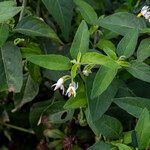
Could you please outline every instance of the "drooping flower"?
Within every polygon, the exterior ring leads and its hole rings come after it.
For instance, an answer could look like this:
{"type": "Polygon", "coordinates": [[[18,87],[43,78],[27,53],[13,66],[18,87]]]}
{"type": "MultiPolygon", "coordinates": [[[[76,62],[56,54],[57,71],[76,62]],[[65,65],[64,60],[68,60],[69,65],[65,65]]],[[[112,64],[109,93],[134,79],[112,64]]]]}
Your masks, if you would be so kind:
{"type": "Polygon", "coordinates": [[[64,94],[64,84],[63,86],[64,82],[64,78],[60,78],[57,82],[57,83],[54,84],[50,87],[54,87],[55,85],[54,91],[55,91],[60,88],[62,90],[62,94],[64,94]]]}
{"type": "Polygon", "coordinates": [[[141,13],[144,17],[147,12],[148,12],[149,6],[145,6],[141,9],[141,13]]]}
{"type": "Polygon", "coordinates": [[[78,87],[78,83],[76,84],[75,82],[71,82],[73,83],[70,83],[69,88],[67,90],[66,95],[68,95],[68,97],[73,96],[75,97],[76,95],[76,91],[78,87]]]}
{"type": "Polygon", "coordinates": [[[150,10],[149,6],[144,6],[141,10],[141,11],[138,15],[138,17],[142,16],[146,19],[149,20],[150,23],[150,10]]]}

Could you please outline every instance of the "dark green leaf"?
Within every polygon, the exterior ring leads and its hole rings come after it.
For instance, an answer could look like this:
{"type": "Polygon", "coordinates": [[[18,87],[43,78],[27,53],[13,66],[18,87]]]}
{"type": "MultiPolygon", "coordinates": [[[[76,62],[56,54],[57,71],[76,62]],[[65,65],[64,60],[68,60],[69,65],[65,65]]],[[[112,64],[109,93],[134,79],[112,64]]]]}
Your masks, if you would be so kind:
{"type": "Polygon", "coordinates": [[[64,37],[66,38],[64,39],[68,39],[68,37],[71,25],[71,22],[73,14],[73,0],[42,0],[45,6],[48,10],[50,14],[54,17],[55,21],[57,22],[61,29],[64,37]]]}
{"type": "Polygon", "coordinates": [[[91,97],[91,87],[93,83],[93,76],[91,76],[91,78],[90,76],[86,82],[86,89],[88,97],[88,110],[91,116],[91,120],[95,121],[101,118],[101,117],[108,109],[112,102],[112,100],[115,96],[121,83],[119,82],[121,81],[115,80],[113,81],[104,93],[103,93],[99,96],[93,99],[91,97]]]}
{"type": "Polygon", "coordinates": [[[132,14],[125,12],[119,12],[114,14],[113,14],[109,16],[99,20],[99,25],[114,32],[118,33],[122,35],[127,35],[125,34],[129,32],[134,28],[141,29],[146,27],[145,21],[141,18],[139,18],[132,14]]]}
{"type": "Polygon", "coordinates": [[[142,40],[138,48],[137,53],[137,57],[138,61],[143,61],[150,56],[150,38],[148,38],[143,40],[142,40]]]}
{"type": "Polygon", "coordinates": [[[65,103],[64,101],[58,101],[54,103],[48,108],[47,112],[49,112],[48,121],[50,121],[52,123],[65,123],[67,121],[72,119],[74,112],[73,108],[72,110],[64,110],[63,107],[65,103]]]}
{"type": "Polygon", "coordinates": [[[147,82],[150,82],[150,66],[145,63],[136,61],[132,61],[131,64],[127,69],[128,72],[134,76],[134,77],[147,82]]]}
{"type": "Polygon", "coordinates": [[[139,29],[131,29],[130,32],[127,33],[122,39],[119,43],[117,47],[117,54],[120,56],[126,56],[126,58],[128,58],[133,55],[133,54],[135,50],[138,38],[139,31],[137,30],[139,29]]]}
{"type": "Polygon", "coordinates": [[[6,41],[9,35],[9,26],[6,24],[0,24],[0,46],[2,46],[6,41]]]}
{"type": "Polygon", "coordinates": [[[44,37],[50,38],[59,42],[61,42],[57,35],[54,31],[54,30],[49,27],[46,23],[38,18],[32,16],[28,16],[24,18],[17,24],[15,31],[17,32],[31,36],[44,37]]]}
{"type": "Polygon", "coordinates": [[[35,64],[48,69],[53,70],[69,70],[71,68],[71,64],[69,58],[66,57],[61,55],[56,55],[53,54],[49,55],[31,55],[26,59],[29,61],[35,64]]]}
{"type": "Polygon", "coordinates": [[[97,23],[98,17],[96,13],[93,8],[93,6],[92,8],[89,4],[82,0],[74,0],[74,3],[78,6],[82,16],[85,20],[86,21],[90,24],[92,25],[96,25],[97,23]]]}
{"type": "Polygon", "coordinates": [[[16,92],[14,93],[20,92],[22,85],[23,81],[22,64],[22,59],[21,54],[19,48],[12,44],[8,43],[5,44],[5,45],[0,48],[0,91],[7,90],[11,92],[16,92]]]}
{"type": "Polygon", "coordinates": [[[89,34],[88,27],[85,21],[83,20],[79,26],[77,30],[72,44],[71,47],[70,51],[72,58],[75,58],[76,59],[79,52],[81,52],[81,56],[82,55],[87,51],[88,51],[89,47],[89,34]]]}
{"type": "Polygon", "coordinates": [[[116,68],[110,69],[112,68],[108,68],[104,66],[101,66],[96,75],[94,80],[91,94],[92,98],[96,97],[102,94],[108,87],[111,83],[115,77],[117,73],[118,68],[114,69],[116,68]]]}
{"type": "Polygon", "coordinates": [[[33,100],[38,93],[39,89],[39,85],[34,81],[33,80],[30,76],[31,75],[27,75],[24,77],[24,81],[23,86],[20,93],[15,94],[14,97],[14,103],[15,107],[14,111],[21,107],[25,104],[33,100]]]}
{"type": "Polygon", "coordinates": [[[137,97],[124,97],[120,98],[116,98],[112,101],[115,103],[120,107],[125,110],[130,114],[138,118],[139,118],[140,115],[144,108],[148,108],[146,109],[150,110],[150,99],[137,97]]]}
{"type": "Polygon", "coordinates": [[[88,123],[91,128],[95,134],[95,135],[99,136],[102,135],[106,137],[106,138],[113,139],[117,139],[119,138],[122,131],[122,126],[120,122],[120,121],[115,118],[111,117],[107,115],[103,115],[100,119],[94,122],[91,121],[90,116],[88,116],[88,123]]]}
{"type": "Polygon", "coordinates": [[[137,133],[138,145],[139,149],[145,149],[149,146],[150,142],[150,114],[148,110],[146,109],[144,109],[141,114],[136,126],[135,129],[137,133]]]}

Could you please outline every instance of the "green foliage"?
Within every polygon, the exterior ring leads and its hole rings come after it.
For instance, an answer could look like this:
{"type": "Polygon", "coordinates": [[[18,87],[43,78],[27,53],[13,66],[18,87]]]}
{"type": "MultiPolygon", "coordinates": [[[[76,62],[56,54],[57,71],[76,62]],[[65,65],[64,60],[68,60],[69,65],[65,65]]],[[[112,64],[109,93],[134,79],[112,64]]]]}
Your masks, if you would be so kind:
{"type": "Polygon", "coordinates": [[[70,51],[72,58],[75,58],[75,60],[79,52],[83,55],[88,49],[89,47],[89,34],[88,27],[85,21],[82,21],[78,28],[78,31],[77,29],[76,34],[74,38],[73,42],[71,46],[70,51]]]}
{"type": "MultiPolygon", "coordinates": [[[[93,150],[131,150],[135,149],[142,150],[148,150],[150,147],[150,96],[149,92],[150,88],[150,41],[149,37],[150,31],[149,17],[142,16],[141,10],[143,6],[150,4],[149,1],[117,0],[113,1],[109,0],[37,0],[20,0],[15,2],[12,0],[0,0],[0,140],[0,149],[8,149],[31,150],[35,149],[74,150],[80,150],[84,149],[93,150]]],[[[147,16],[150,12],[148,8],[147,16]]]]}
{"type": "Polygon", "coordinates": [[[150,114],[148,110],[146,109],[144,109],[141,114],[139,119],[135,128],[136,132],[137,132],[138,142],[139,149],[143,149],[149,146],[150,142],[150,129],[149,131],[150,126],[149,121],[150,123],[150,114]]]}
{"type": "Polygon", "coordinates": [[[117,51],[116,49],[118,55],[121,56],[126,56],[124,57],[128,58],[133,55],[134,52],[137,44],[138,36],[139,31],[136,29],[131,29],[133,30],[129,30],[131,31],[125,35],[119,43],[117,47],[117,51]]]}
{"type": "Polygon", "coordinates": [[[2,23],[8,20],[9,19],[10,19],[20,12],[22,8],[23,7],[16,7],[16,3],[12,1],[3,1],[5,2],[0,2],[0,9],[1,7],[0,12],[0,23],[2,23]]]}
{"type": "Polygon", "coordinates": [[[49,12],[54,18],[57,23],[60,27],[62,31],[63,35],[65,39],[68,39],[68,37],[71,25],[71,22],[73,14],[73,0],[42,0],[45,6],[49,12]]]}
{"type": "Polygon", "coordinates": [[[48,69],[55,70],[69,70],[71,66],[70,64],[70,60],[66,57],[60,55],[56,55],[53,54],[49,55],[31,55],[26,59],[29,61],[35,64],[48,69]]]}

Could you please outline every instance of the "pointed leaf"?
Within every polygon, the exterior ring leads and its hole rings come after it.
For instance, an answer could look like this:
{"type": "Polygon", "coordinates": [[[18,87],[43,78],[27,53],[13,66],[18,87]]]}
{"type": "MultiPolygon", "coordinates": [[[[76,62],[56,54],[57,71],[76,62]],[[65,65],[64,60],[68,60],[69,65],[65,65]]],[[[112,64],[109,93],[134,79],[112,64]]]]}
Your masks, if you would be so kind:
{"type": "Polygon", "coordinates": [[[95,52],[88,52],[84,54],[81,60],[81,63],[84,64],[96,64],[94,65],[98,64],[96,65],[101,65],[111,68],[118,68],[120,67],[117,62],[112,59],[109,57],[99,53],[95,52]]]}
{"type": "Polygon", "coordinates": [[[10,19],[20,12],[22,8],[23,7],[18,7],[14,6],[17,4],[15,2],[11,1],[3,1],[5,2],[0,2],[0,23],[2,23],[10,19]]]}
{"type": "Polygon", "coordinates": [[[112,102],[112,101],[116,94],[118,90],[121,83],[119,82],[121,81],[115,80],[113,81],[104,93],[103,93],[97,97],[93,99],[92,97],[91,99],[91,87],[93,83],[94,76],[89,77],[86,81],[86,88],[88,99],[88,110],[91,116],[91,120],[94,121],[96,121],[101,118],[101,117],[108,109],[112,102]]]}
{"type": "Polygon", "coordinates": [[[69,33],[71,25],[71,22],[73,14],[73,0],[42,0],[45,6],[49,12],[54,18],[57,23],[60,27],[62,31],[64,37],[67,41],[69,33]]]}
{"type": "Polygon", "coordinates": [[[102,39],[98,42],[97,47],[101,49],[111,58],[115,60],[117,60],[117,57],[115,51],[115,46],[111,41],[104,39],[102,39]]]}
{"type": "Polygon", "coordinates": [[[73,42],[71,46],[70,51],[72,58],[75,58],[76,59],[79,52],[81,52],[82,56],[89,48],[89,34],[88,27],[85,21],[83,20],[79,26],[76,32],[73,42]]]}
{"type": "Polygon", "coordinates": [[[38,18],[32,16],[28,16],[24,18],[17,24],[17,25],[15,29],[16,33],[17,32],[31,36],[44,37],[50,38],[59,42],[61,42],[57,35],[54,31],[54,30],[49,27],[46,23],[38,18]]]}
{"type": "Polygon", "coordinates": [[[120,56],[126,56],[126,58],[128,58],[133,55],[133,54],[135,50],[138,38],[139,31],[137,30],[139,29],[131,29],[130,32],[127,33],[122,39],[119,43],[117,47],[117,54],[120,56]]]}
{"type": "Polygon", "coordinates": [[[150,66],[145,63],[136,61],[132,61],[131,64],[127,69],[127,71],[131,74],[136,78],[137,78],[146,82],[149,82],[150,84],[150,66]]]}
{"type": "Polygon", "coordinates": [[[111,117],[107,115],[103,115],[100,119],[94,122],[91,121],[89,116],[88,121],[88,123],[91,128],[95,134],[95,135],[99,136],[102,135],[106,137],[106,138],[113,139],[118,139],[120,137],[122,130],[123,129],[121,124],[120,121],[115,118],[111,117]]]}
{"type": "Polygon", "coordinates": [[[138,141],[138,145],[139,149],[145,149],[149,146],[150,142],[150,115],[149,111],[145,108],[142,112],[135,128],[135,129],[137,133],[138,141]]]}
{"type": "Polygon", "coordinates": [[[69,58],[66,57],[61,55],[56,55],[53,54],[49,55],[31,55],[26,59],[29,61],[35,64],[48,69],[53,70],[69,70],[71,68],[71,64],[69,58]]]}
{"type": "Polygon", "coordinates": [[[140,30],[141,29],[146,27],[146,25],[145,21],[141,18],[139,18],[132,14],[125,12],[117,12],[119,13],[115,13],[109,16],[99,20],[99,25],[114,32],[118,33],[122,35],[126,35],[127,32],[128,34],[131,30],[132,29],[136,28],[140,30]]]}
{"type": "Polygon", "coordinates": [[[86,21],[88,21],[86,22],[92,25],[96,25],[98,18],[97,14],[96,13],[93,8],[93,6],[92,8],[89,4],[82,0],[74,0],[74,3],[78,6],[82,16],[85,20],[86,21]]]}
{"type": "Polygon", "coordinates": [[[100,67],[95,77],[93,84],[91,95],[92,98],[96,97],[102,94],[108,87],[111,83],[115,77],[117,73],[118,68],[114,69],[116,68],[108,68],[104,66],[103,66],[101,67],[100,67]]]}
{"type": "Polygon", "coordinates": [[[22,59],[21,54],[19,48],[14,45],[10,43],[7,43],[1,47],[0,50],[0,91],[7,90],[11,92],[16,92],[14,93],[20,92],[22,85],[23,81],[22,64],[22,59]]]}
{"type": "Polygon", "coordinates": [[[149,57],[150,55],[150,38],[149,38],[142,40],[138,48],[137,53],[137,57],[138,61],[143,61],[149,57]]]}
{"type": "Polygon", "coordinates": [[[137,97],[123,97],[121,98],[115,98],[113,101],[113,102],[126,111],[130,114],[138,118],[139,118],[140,115],[144,108],[148,108],[146,109],[150,110],[150,99],[137,97]]]}

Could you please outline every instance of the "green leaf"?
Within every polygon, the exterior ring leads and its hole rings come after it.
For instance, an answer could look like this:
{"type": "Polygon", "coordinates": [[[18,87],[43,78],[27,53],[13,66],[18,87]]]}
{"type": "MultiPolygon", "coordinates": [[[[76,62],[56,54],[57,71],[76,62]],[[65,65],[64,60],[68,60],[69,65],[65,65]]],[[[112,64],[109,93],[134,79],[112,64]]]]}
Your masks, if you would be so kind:
{"type": "Polygon", "coordinates": [[[115,98],[113,101],[113,102],[126,111],[130,114],[138,118],[139,118],[140,115],[144,108],[148,108],[146,109],[150,110],[150,99],[137,97],[123,97],[121,98],[115,98]]]}
{"type": "Polygon", "coordinates": [[[71,22],[73,14],[73,0],[42,0],[45,6],[49,12],[54,18],[57,23],[60,27],[62,31],[64,37],[67,41],[69,33],[71,25],[71,22]]]}
{"type": "Polygon", "coordinates": [[[127,71],[131,74],[136,78],[137,78],[146,82],[149,82],[150,84],[150,66],[145,63],[137,61],[132,61],[131,64],[127,69],[127,71]]]}
{"type": "Polygon", "coordinates": [[[112,149],[112,145],[102,142],[98,142],[96,143],[87,149],[88,150],[111,150],[112,149]]]}
{"type": "Polygon", "coordinates": [[[6,41],[9,35],[9,26],[6,24],[0,24],[0,46],[2,46],[6,41]]]}
{"type": "Polygon", "coordinates": [[[112,100],[115,96],[121,83],[120,82],[119,80],[114,80],[109,86],[106,91],[99,96],[93,99],[92,97],[91,99],[91,89],[93,82],[93,77],[95,76],[90,76],[86,81],[86,88],[88,99],[88,110],[91,116],[91,120],[94,121],[96,121],[101,118],[101,117],[108,109],[112,102],[112,100]]]}
{"type": "Polygon", "coordinates": [[[97,65],[95,64],[99,65],[103,65],[110,68],[118,68],[120,67],[117,62],[116,62],[112,59],[109,57],[99,53],[95,52],[88,52],[84,54],[81,60],[81,63],[84,64],[93,64],[97,65]]]}
{"type": "Polygon", "coordinates": [[[118,147],[119,149],[120,150],[134,150],[132,148],[124,144],[120,143],[114,143],[116,144],[112,144],[118,147]]]}
{"type": "Polygon", "coordinates": [[[137,57],[138,61],[143,61],[149,57],[150,55],[150,38],[146,38],[148,39],[143,39],[140,44],[137,51],[137,57]]]}
{"type": "Polygon", "coordinates": [[[31,55],[26,59],[29,61],[35,64],[45,68],[47,69],[54,70],[69,70],[71,68],[71,64],[69,58],[66,57],[61,55],[50,54],[48,55],[31,55]]]}
{"type": "Polygon", "coordinates": [[[145,149],[149,146],[150,142],[150,115],[149,111],[145,108],[142,112],[135,128],[135,129],[137,133],[138,141],[138,145],[139,149],[145,149]]]}
{"type": "Polygon", "coordinates": [[[47,108],[51,106],[51,101],[49,100],[45,101],[39,102],[33,104],[33,105],[30,109],[29,120],[31,127],[35,130],[33,131],[37,131],[35,133],[40,135],[41,137],[41,129],[42,131],[40,124],[39,126],[37,125],[41,116],[41,115],[47,108]]]}
{"type": "Polygon", "coordinates": [[[20,12],[22,8],[23,7],[16,7],[16,3],[12,1],[3,1],[5,2],[0,2],[0,23],[2,23],[8,20],[9,19],[10,19],[20,12]]]}
{"type": "Polygon", "coordinates": [[[98,17],[96,13],[93,8],[93,6],[92,8],[89,4],[82,0],[74,0],[74,3],[78,6],[82,16],[85,20],[86,22],[92,25],[96,25],[97,23],[98,17]]]}
{"type": "Polygon", "coordinates": [[[70,100],[67,100],[67,101],[63,107],[65,108],[63,109],[74,109],[82,107],[86,105],[87,103],[87,96],[86,96],[84,84],[82,80],[80,78],[80,80],[76,82],[78,82],[78,86],[79,86],[76,92],[77,92],[76,97],[72,97],[68,99],[70,100]]]}
{"type": "Polygon", "coordinates": [[[108,87],[111,83],[115,77],[117,73],[118,68],[114,69],[116,68],[111,68],[113,69],[103,66],[101,66],[98,71],[95,77],[93,84],[91,95],[92,98],[96,97],[102,94],[108,87]]]}
{"type": "Polygon", "coordinates": [[[10,43],[7,43],[1,47],[0,50],[0,83],[0,91],[9,90],[7,91],[18,93],[16,92],[20,92],[22,85],[23,81],[22,64],[22,59],[21,54],[19,48],[14,45],[10,43]]]}
{"type": "Polygon", "coordinates": [[[48,122],[49,121],[52,123],[65,123],[67,121],[72,119],[74,112],[74,110],[73,109],[69,110],[64,110],[63,105],[64,107],[65,102],[63,101],[58,101],[54,103],[48,108],[47,113],[49,114],[48,118],[48,122]]]}
{"type": "Polygon", "coordinates": [[[111,41],[104,39],[100,39],[100,40],[97,45],[97,47],[101,49],[111,58],[115,60],[117,60],[117,57],[115,51],[115,46],[111,41]]]}
{"type": "Polygon", "coordinates": [[[138,29],[134,28],[136,29],[131,29],[130,32],[127,33],[122,39],[119,43],[117,47],[117,54],[120,56],[126,56],[126,58],[128,58],[133,55],[134,52],[136,47],[139,33],[138,29]]]}
{"type": "Polygon", "coordinates": [[[24,82],[20,93],[16,93],[14,96],[14,103],[15,107],[13,111],[15,111],[19,108],[20,108],[25,104],[33,100],[38,93],[39,89],[39,85],[34,81],[33,80],[30,76],[31,75],[27,75],[25,76],[24,77],[24,82]]]}
{"type": "Polygon", "coordinates": [[[14,31],[27,35],[31,36],[44,37],[50,38],[61,43],[61,42],[57,35],[52,28],[49,27],[45,22],[40,19],[36,17],[30,16],[26,16],[28,17],[23,18],[17,25],[14,31]]]}
{"type": "Polygon", "coordinates": [[[122,126],[120,122],[120,121],[115,118],[111,117],[107,115],[103,115],[100,119],[94,122],[93,123],[88,115],[88,123],[91,128],[95,134],[95,135],[99,136],[102,135],[106,137],[106,138],[113,139],[117,139],[119,138],[122,131],[122,126]]]}
{"type": "Polygon", "coordinates": [[[25,58],[29,57],[31,55],[38,54],[36,55],[41,54],[42,54],[42,50],[40,49],[39,45],[34,43],[29,43],[31,44],[26,45],[26,47],[21,47],[20,51],[21,50],[22,57],[25,58]]]}
{"type": "Polygon", "coordinates": [[[144,28],[139,32],[145,34],[146,33],[150,34],[150,28],[144,28]]]}
{"type": "Polygon", "coordinates": [[[126,35],[126,33],[128,33],[133,29],[135,28],[140,30],[141,29],[146,27],[146,25],[145,21],[141,18],[139,18],[132,14],[125,12],[117,12],[119,13],[115,13],[109,16],[99,20],[99,25],[104,28],[108,29],[114,32],[118,33],[122,35],[126,35]]]}
{"type": "Polygon", "coordinates": [[[71,77],[72,79],[75,78],[78,72],[77,73],[79,65],[78,64],[74,64],[71,69],[71,77]]]}
{"type": "Polygon", "coordinates": [[[85,21],[83,20],[80,24],[77,30],[73,41],[71,46],[70,51],[72,58],[75,58],[76,59],[79,52],[81,52],[81,56],[82,55],[89,49],[89,34],[88,27],[85,21]]]}

